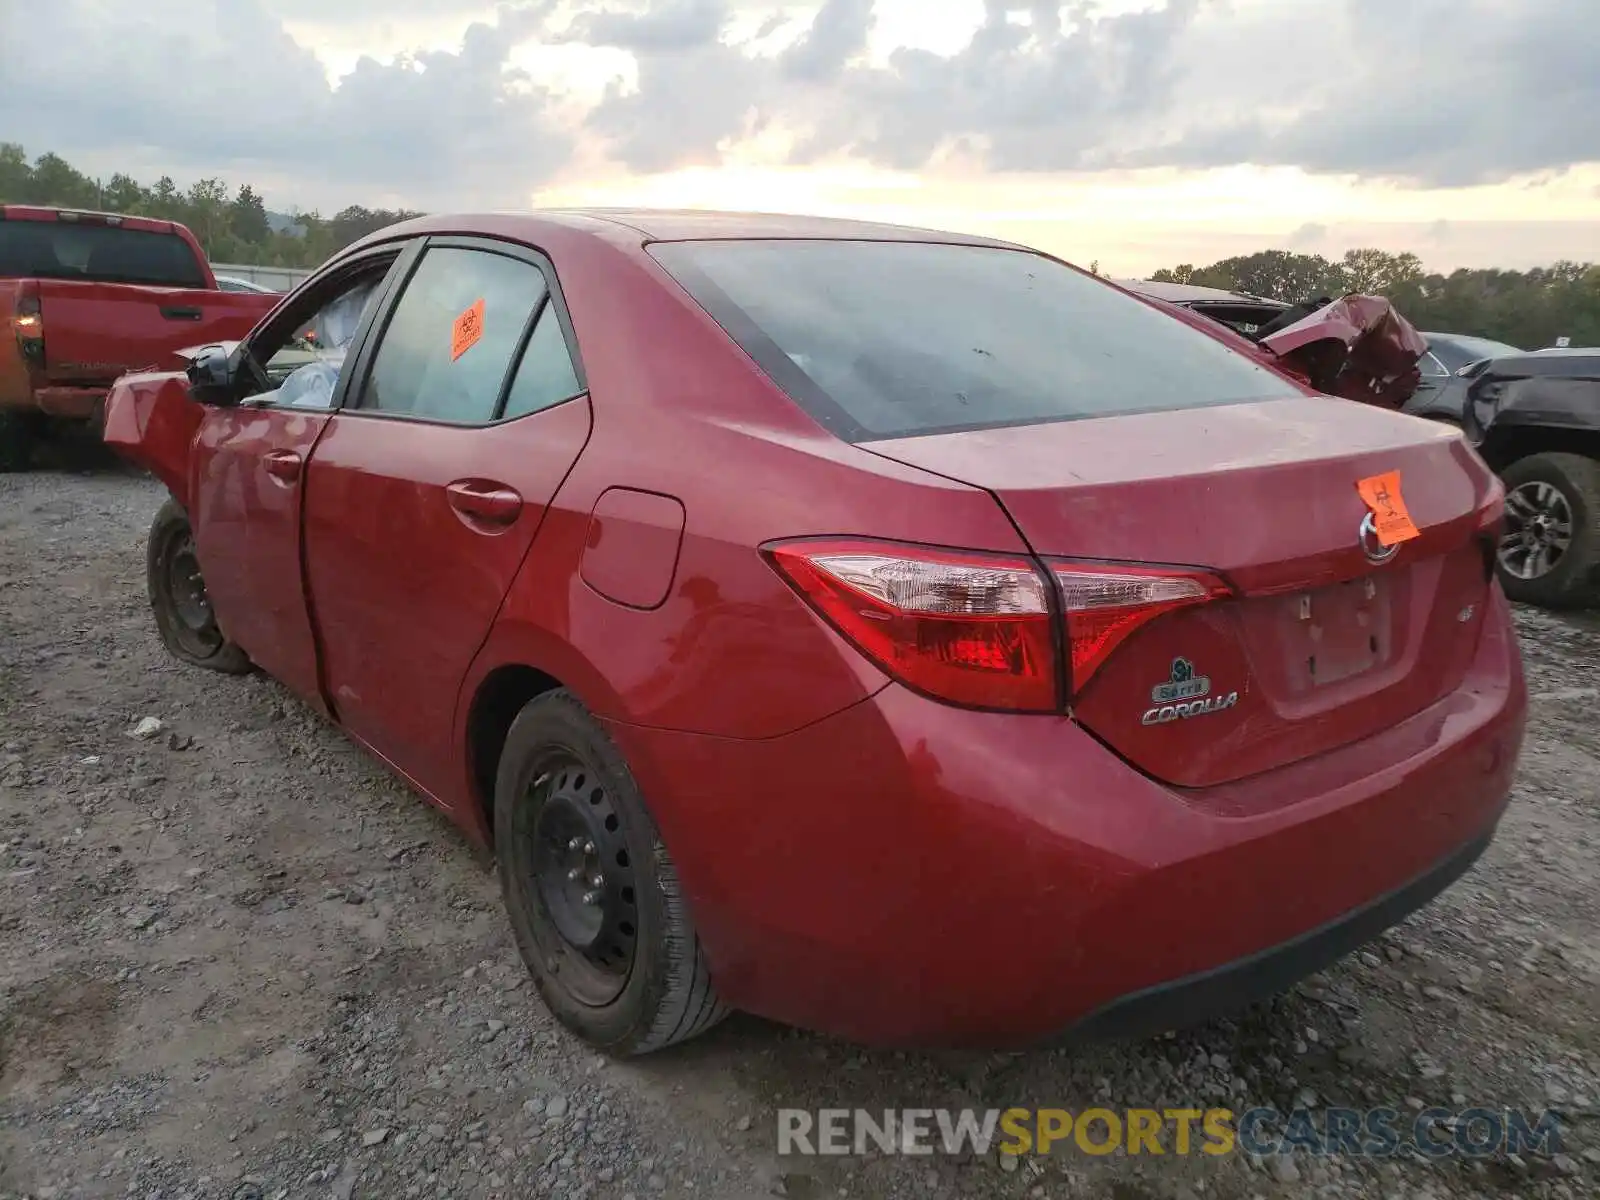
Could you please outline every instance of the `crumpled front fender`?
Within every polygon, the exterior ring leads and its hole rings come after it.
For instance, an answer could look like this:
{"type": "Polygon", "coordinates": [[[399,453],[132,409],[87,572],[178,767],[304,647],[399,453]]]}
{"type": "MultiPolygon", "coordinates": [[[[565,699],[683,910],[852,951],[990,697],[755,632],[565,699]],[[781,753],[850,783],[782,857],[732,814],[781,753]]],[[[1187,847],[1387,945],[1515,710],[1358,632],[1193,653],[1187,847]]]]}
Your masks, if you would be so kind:
{"type": "Polygon", "coordinates": [[[204,411],[190,396],[187,377],[181,373],[141,373],[123,376],[115,383],[106,402],[103,441],[123,458],[154,473],[184,508],[189,508],[190,452],[204,411]]]}

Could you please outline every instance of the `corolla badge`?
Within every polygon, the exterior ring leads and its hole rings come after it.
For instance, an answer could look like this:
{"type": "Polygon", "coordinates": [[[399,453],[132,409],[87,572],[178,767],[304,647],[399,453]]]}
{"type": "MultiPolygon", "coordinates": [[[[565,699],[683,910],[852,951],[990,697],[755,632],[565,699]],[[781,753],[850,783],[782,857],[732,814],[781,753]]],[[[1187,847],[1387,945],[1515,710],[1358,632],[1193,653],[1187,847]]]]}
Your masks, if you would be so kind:
{"type": "Polygon", "coordinates": [[[1142,725],[1150,726],[1226,710],[1235,706],[1239,699],[1237,691],[1225,695],[1211,696],[1211,680],[1207,676],[1196,675],[1194,665],[1187,659],[1180,657],[1173,661],[1168,679],[1152,688],[1151,698],[1155,705],[1143,713],[1142,725]]]}

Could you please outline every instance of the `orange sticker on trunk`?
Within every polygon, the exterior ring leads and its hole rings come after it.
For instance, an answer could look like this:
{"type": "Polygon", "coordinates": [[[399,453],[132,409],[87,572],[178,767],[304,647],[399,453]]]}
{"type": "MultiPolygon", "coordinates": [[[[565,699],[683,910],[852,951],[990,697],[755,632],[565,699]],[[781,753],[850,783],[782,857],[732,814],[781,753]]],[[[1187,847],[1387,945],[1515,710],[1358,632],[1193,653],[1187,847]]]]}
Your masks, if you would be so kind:
{"type": "Polygon", "coordinates": [[[1363,479],[1357,483],[1359,493],[1373,516],[1377,538],[1381,545],[1388,547],[1420,536],[1420,532],[1410,517],[1402,495],[1400,471],[1392,471],[1383,474],[1363,479]]]}
{"type": "Polygon", "coordinates": [[[458,359],[480,340],[483,334],[485,313],[485,301],[481,297],[477,302],[458,316],[454,321],[452,337],[452,362],[458,359]]]}

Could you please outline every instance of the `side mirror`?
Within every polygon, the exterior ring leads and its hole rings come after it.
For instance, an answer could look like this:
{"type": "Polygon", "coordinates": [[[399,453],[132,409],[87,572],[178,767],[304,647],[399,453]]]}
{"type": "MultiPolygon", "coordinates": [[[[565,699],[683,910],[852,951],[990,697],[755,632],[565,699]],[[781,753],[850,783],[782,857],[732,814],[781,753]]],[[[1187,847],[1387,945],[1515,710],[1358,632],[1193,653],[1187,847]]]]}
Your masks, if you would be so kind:
{"type": "Polygon", "coordinates": [[[239,348],[235,346],[212,345],[201,348],[190,358],[186,370],[191,398],[203,405],[226,407],[234,405],[238,398],[238,380],[239,348]]]}

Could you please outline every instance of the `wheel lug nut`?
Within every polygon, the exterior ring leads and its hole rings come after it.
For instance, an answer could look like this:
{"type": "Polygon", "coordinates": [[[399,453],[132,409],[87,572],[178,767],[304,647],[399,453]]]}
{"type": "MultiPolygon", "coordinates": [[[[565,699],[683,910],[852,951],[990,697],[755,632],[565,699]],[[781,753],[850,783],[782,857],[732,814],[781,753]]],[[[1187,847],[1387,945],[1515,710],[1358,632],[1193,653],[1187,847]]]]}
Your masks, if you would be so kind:
{"type": "Polygon", "coordinates": [[[580,878],[582,874],[581,868],[573,867],[567,873],[567,878],[574,881],[580,878]]]}
{"type": "Polygon", "coordinates": [[[599,893],[591,891],[584,894],[582,898],[583,903],[588,906],[597,906],[599,899],[599,893]]]}
{"type": "Polygon", "coordinates": [[[591,841],[586,841],[583,846],[584,853],[588,855],[593,855],[596,849],[595,844],[591,841]]]}
{"type": "Polygon", "coordinates": [[[576,851],[584,847],[583,839],[575,837],[568,842],[568,849],[576,851]]]}
{"type": "Polygon", "coordinates": [[[589,882],[592,887],[598,889],[604,885],[604,877],[600,874],[596,873],[590,877],[589,882]]]}

